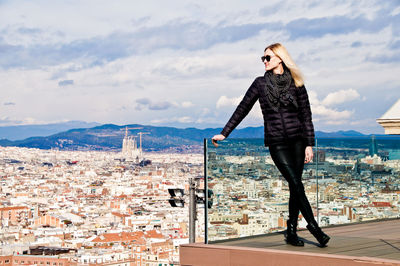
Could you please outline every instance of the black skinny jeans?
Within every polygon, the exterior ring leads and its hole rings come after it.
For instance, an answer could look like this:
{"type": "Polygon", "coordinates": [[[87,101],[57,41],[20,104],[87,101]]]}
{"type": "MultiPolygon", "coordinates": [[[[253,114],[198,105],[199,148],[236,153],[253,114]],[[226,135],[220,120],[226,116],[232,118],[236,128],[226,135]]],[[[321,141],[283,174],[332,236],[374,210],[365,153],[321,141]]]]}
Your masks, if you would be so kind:
{"type": "Polygon", "coordinates": [[[290,191],[289,206],[289,220],[293,222],[297,223],[298,216],[300,211],[308,224],[312,223],[316,223],[310,204],[306,196],[301,178],[304,166],[305,154],[305,144],[300,138],[295,140],[292,140],[284,144],[271,145],[269,148],[271,156],[275,164],[283,176],[288,182],[290,191]]]}

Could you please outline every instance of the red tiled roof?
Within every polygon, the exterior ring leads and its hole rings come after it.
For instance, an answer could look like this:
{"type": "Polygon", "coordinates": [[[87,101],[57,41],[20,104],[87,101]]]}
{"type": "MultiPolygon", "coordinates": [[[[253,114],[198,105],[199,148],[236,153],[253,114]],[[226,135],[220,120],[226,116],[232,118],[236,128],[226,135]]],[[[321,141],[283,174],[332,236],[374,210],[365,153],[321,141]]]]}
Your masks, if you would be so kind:
{"type": "Polygon", "coordinates": [[[112,215],[123,218],[124,217],[128,217],[131,215],[126,214],[122,214],[117,212],[112,212],[112,215]]]}
{"type": "Polygon", "coordinates": [[[391,206],[390,202],[372,202],[373,206],[376,207],[391,207],[391,206]]]}
{"type": "Polygon", "coordinates": [[[151,230],[146,232],[145,231],[145,236],[148,238],[159,238],[163,239],[166,237],[159,232],[155,230],[151,230]]]}
{"type": "Polygon", "coordinates": [[[130,242],[141,243],[145,243],[144,239],[144,233],[140,231],[136,231],[138,232],[129,232],[113,233],[109,233],[103,234],[99,236],[92,240],[92,242],[102,243],[115,242],[130,242]]]}
{"type": "Polygon", "coordinates": [[[24,206],[13,206],[11,207],[0,207],[0,211],[4,211],[15,210],[19,210],[28,209],[28,207],[24,206]]]}

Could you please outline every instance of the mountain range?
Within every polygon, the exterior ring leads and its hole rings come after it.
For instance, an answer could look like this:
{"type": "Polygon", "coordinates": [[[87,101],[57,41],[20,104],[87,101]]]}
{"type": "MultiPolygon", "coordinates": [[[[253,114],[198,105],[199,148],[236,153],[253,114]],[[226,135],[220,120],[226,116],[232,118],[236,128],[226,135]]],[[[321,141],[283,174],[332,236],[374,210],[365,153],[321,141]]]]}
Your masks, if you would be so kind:
{"type": "Polygon", "coordinates": [[[73,121],[66,121],[68,122],[53,123],[49,124],[35,125],[26,125],[8,126],[4,126],[0,127],[0,139],[6,139],[14,141],[15,140],[20,140],[35,136],[48,136],[54,134],[72,129],[79,128],[89,128],[101,125],[101,124],[95,122],[73,121]]]}
{"type": "MultiPolygon", "coordinates": [[[[139,144],[138,132],[146,132],[142,136],[142,143],[144,151],[156,151],[174,148],[178,149],[182,149],[193,146],[201,146],[204,138],[210,138],[214,135],[220,133],[221,128],[210,128],[204,129],[190,128],[180,129],[182,128],[155,126],[134,124],[122,126],[111,124],[102,125],[88,128],[77,128],[71,129],[46,136],[41,136],[31,137],[19,140],[0,139],[0,146],[11,146],[48,149],[57,148],[63,150],[120,150],[122,146],[122,141],[125,135],[125,128],[140,128],[138,129],[128,129],[128,135],[136,137],[139,144]]],[[[247,127],[234,130],[229,138],[263,138],[264,131],[263,127],[247,127]]],[[[328,133],[320,131],[316,131],[316,138],[369,138],[371,135],[365,135],[356,131],[341,131],[328,133]]],[[[376,135],[377,137],[386,138],[391,136],[380,135],[376,135]]],[[[18,131],[18,125],[13,129],[18,131]]]]}

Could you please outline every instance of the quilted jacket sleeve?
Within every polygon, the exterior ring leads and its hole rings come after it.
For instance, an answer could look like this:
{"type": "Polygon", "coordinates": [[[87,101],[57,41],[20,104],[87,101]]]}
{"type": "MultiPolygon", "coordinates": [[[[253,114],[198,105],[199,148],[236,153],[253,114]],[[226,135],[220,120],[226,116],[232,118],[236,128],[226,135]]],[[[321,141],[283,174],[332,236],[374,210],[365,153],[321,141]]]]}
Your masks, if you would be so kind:
{"type": "Polygon", "coordinates": [[[314,129],[312,121],[312,116],[308,95],[305,87],[303,86],[302,86],[298,88],[298,95],[299,117],[301,124],[302,122],[303,130],[303,136],[306,142],[307,147],[308,146],[315,146],[315,136],[314,129]]]}
{"type": "Polygon", "coordinates": [[[227,123],[221,132],[223,136],[228,137],[229,135],[236,127],[247,115],[250,111],[255,103],[258,99],[259,95],[257,87],[257,79],[256,79],[249,88],[245,94],[242,100],[227,123]]]}

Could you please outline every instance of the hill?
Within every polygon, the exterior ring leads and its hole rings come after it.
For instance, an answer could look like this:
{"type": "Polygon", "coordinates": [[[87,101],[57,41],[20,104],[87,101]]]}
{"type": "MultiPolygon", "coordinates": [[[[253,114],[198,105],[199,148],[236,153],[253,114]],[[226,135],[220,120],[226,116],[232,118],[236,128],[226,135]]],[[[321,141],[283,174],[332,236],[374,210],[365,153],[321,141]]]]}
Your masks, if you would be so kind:
{"type": "MultiPolygon", "coordinates": [[[[134,124],[122,126],[111,124],[104,124],[104,125],[88,128],[78,128],[65,131],[48,136],[36,137],[32,137],[21,140],[12,140],[4,139],[0,140],[0,146],[13,146],[34,148],[47,149],[55,148],[67,150],[119,150],[122,146],[122,141],[125,135],[125,127],[139,127],[142,129],[133,129],[129,130],[129,135],[136,136],[139,143],[138,131],[149,133],[142,136],[143,149],[147,151],[155,151],[181,147],[196,146],[201,146],[204,138],[210,138],[214,135],[220,133],[221,128],[211,128],[203,129],[191,128],[159,127],[155,126],[134,124]]],[[[233,138],[263,138],[264,131],[263,127],[248,127],[241,129],[237,129],[228,137],[233,138]]],[[[326,132],[317,131],[315,135],[319,138],[367,138],[371,136],[365,135],[356,131],[342,131],[326,133],[326,132]]]]}

